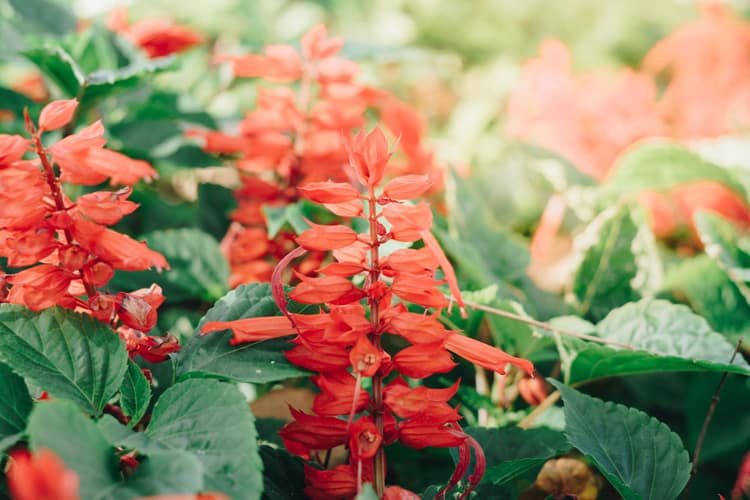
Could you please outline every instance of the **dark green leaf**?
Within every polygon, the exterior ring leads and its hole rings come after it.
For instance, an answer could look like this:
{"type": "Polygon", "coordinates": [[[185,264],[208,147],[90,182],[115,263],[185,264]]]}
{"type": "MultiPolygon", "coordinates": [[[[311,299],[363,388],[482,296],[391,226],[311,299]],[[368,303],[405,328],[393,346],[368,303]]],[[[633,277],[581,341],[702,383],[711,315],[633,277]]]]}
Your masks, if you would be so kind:
{"type": "Polygon", "coordinates": [[[264,481],[263,500],[303,500],[307,498],[303,491],[305,486],[303,461],[299,457],[293,456],[281,448],[264,445],[260,447],[260,455],[263,461],[264,481]]]}
{"type": "Polygon", "coordinates": [[[69,8],[60,2],[52,0],[9,0],[10,5],[19,15],[22,19],[25,25],[30,27],[41,33],[47,33],[59,36],[64,35],[75,30],[77,22],[75,15],[69,8]]]}
{"type": "Polygon", "coordinates": [[[127,354],[123,342],[107,325],[87,315],[75,313],[68,309],[52,308],[37,313],[18,305],[4,304],[0,306],[0,357],[11,369],[54,397],[73,401],[86,412],[99,414],[121,385],[127,366],[127,354]]]}
{"type": "Polygon", "coordinates": [[[0,103],[2,103],[2,109],[8,110],[14,113],[19,118],[23,116],[24,107],[33,110],[37,107],[36,103],[24,95],[4,87],[0,87],[0,103]]]}
{"type": "Polygon", "coordinates": [[[131,418],[130,424],[133,426],[137,424],[144,415],[148,407],[151,396],[151,389],[148,381],[139,366],[132,361],[128,361],[128,367],[124,377],[123,382],[120,388],[121,396],[120,402],[123,412],[131,418]]]}
{"type": "Polygon", "coordinates": [[[93,421],[84,416],[75,406],[66,401],[52,401],[37,403],[30,417],[28,431],[32,450],[49,449],[62,459],[66,466],[74,470],[78,475],[80,483],[80,494],[83,499],[104,499],[119,480],[118,461],[113,448],[106,440],[93,421]]]}
{"type": "Polygon", "coordinates": [[[281,315],[272,297],[269,284],[251,284],[240,286],[219,300],[206,314],[199,324],[194,337],[183,347],[178,356],[177,374],[181,377],[192,376],[204,376],[226,378],[238,381],[257,383],[269,382],[306,375],[307,372],[289,363],[282,354],[291,347],[285,338],[249,344],[230,345],[229,340],[232,336],[230,331],[212,333],[204,336],[199,335],[202,325],[210,321],[227,321],[255,317],[281,315]]]}
{"type": "Polygon", "coordinates": [[[153,410],[150,423],[146,432],[148,436],[171,449],[188,451],[196,454],[204,468],[204,483],[206,491],[221,491],[233,497],[251,500],[260,498],[263,486],[262,463],[258,453],[253,417],[241,392],[232,385],[209,379],[189,379],[170,388],[159,398],[153,410]]]}
{"type": "Polygon", "coordinates": [[[80,87],[84,84],[86,79],[84,74],[81,69],[69,53],[59,46],[46,46],[29,50],[24,53],[25,57],[35,64],[43,74],[57,85],[67,98],[72,98],[78,95],[80,87]]]}
{"type": "Polygon", "coordinates": [[[144,454],[148,455],[161,453],[170,449],[170,448],[142,432],[137,432],[122,424],[110,415],[104,415],[98,420],[97,425],[98,429],[110,444],[129,450],[137,450],[140,454],[144,454]]]}
{"type": "Polygon", "coordinates": [[[268,237],[271,239],[275,237],[281,229],[287,225],[296,233],[299,234],[310,227],[304,219],[304,217],[299,203],[295,203],[285,206],[275,206],[265,205],[262,207],[268,227],[268,237]]]}
{"type": "Polygon", "coordinates": [[[565,453],[571,449],[563,433],[546,428],[534,428],[525,430],[517,427],[510,427],[493,429],[470,427],[464,430],[478,441],[484,451],[487,462],[487,469],[482,482],[498,485],[503,484],[532,469],[541,466],[549,459],[565,453]]]}
{"type": "Polygon", "coordinates": [[[609,176],[604,185],[606,191],[615,195],[633,196],[645,190],[664,191],[676,186],[697,181],[708,180],[720,182],[743,196],[745,192],[741,184],[726,169],[702,159],[699,155],[680,146],[668,143],[651,143],[631,150],[620,158],[612,169],[613,175],[609,176]]]}
{"type": "Polygon", "coordinates": [[[190,300],[214,301],[226,293],[229,274],[228,266],[217,242],[214,238],[200,230],[192,228],[153,231],[142,237],[151,249],[163,253],[170,265],[170,271],[161,273],[149,271],[116,274],[111,286],[120,289],[133,289],[149,287],[152,282],[161,285],[168,302],[173,303],[190,300]]]}
{"type": "Polygon", "coordinates": [[[89,74],[86,79],[86,87],[82,102],[88,103],[99,98],[109,96],[116,92],[132,88],[140,84],[145,77],[152,74],[169,69],[173,66],[174,59],[171,57],[152,59],[145,59],[136,61],[127,66],[118,69],[108,70],[103,69],[95,71],[89,74]]]}
{"type": "Polygon", "coordinates": [[[594,461],[599,469],[625,499],[671,500],[677,497],[687,482],[690,469],[689,457],[678,435],[672,432],[666,425],[638,410],[610,402],[606,402],[583,394],[556,381],[551,381],[562,394],[566,423],[566,434],[570,443],[576,448],[594,461]]]}
{"type": "Polygon", "coordinates": [[[4,451],[7,447],[13,444],[18,440],[25,429],[29,414],[32,408],[32,400],[23,379],[12,372],[10,368],[0,363],[0,452],[4,451]]]}
{"type": "Polygon", "coordinates": [[[583,259],[574,276],[572,288],[582,314],[597,320],[603,317],[613,308],[639,298],[639,293],[634,289],[632,282],[637,273],[636,255],[631,247],[639,229],[634,222],[628,207],[621,207],[620,209],[612,208],[599,215],[580,238],[585,240],[588,244],[584,251],[583,259]]]}

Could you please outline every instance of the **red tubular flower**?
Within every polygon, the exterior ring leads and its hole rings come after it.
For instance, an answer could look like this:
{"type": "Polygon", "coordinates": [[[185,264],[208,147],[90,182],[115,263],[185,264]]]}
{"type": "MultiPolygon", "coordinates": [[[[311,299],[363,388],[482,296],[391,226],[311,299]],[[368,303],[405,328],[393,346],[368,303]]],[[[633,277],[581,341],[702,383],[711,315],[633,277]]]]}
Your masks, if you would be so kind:
{"type": "Polygon", "coordinates": [[[349,432],[349,448],[354,461],[373,457],[383,441],[383,438],[371,417],[361,417],[351,425],[349,432]]]}
{"type": "Polygon", "coordinates": [[[410,491],[400,487],[396,486],[390,486],[385,488],[382,500],[420,500],[420,496],[410,491]]]}
{"type": "Polygon", "coordinates": [[[142,289],[129,293],[120,292],[117,296],[117,310],[119,318],[125,325],[140,331],[146,332],[150,330],[155,326],[157,319],[157,308],[164,302],[165,298],[162,294],[162,288],[155,284],[147,289],[142,289]]]}
{"type": "Polygon", "coordinates": [[[369,393],[357,385],[355,378],[346,371],[336,371],[322,374],[311,379],[323,391],[315,397],[312,409],[317,414],[323,416],[336,416],[349,413],[353,408],[355,413],[362,411],[370,402],[369,393]]]}
{"type": "Polygon", "coordinates": [[[42,132],[55,130],[64,126],[72,119],[78,103],[76,99],[70,100],[62,100],[54,101],[43,108],[40,114],[39,121],[39,131],[42,132]]]}
{"type": "Polygon", "coordinates": [[[449,333],[445,342],[445,348],[471,362],[484,368],[503,374],[505,373],[505,365],[512,364],[523,370],[530,375],[534,375],[534,368],[532,363],[527,360],[512,356],[496,348],[474,339],[459,334],[449,333]]]}
{"type": "Polygon", "coordinates": [[[118,222],[125,216],[133,212],[139,205],[126,199],[132,194],[132,188],[127,187],[114,192],[95,192],[80,196],[76,201],[77,208],[85,215],[97,223],[107,225],[112,225],[118,222]]]}
{"type": "Polygon", "coordinates": [[[302,281],[289,296],[294,300],[304,304],[314,304],[328,302],[332,302],[343,297],[354,289],[354,285],[348,280],[344,278],[336,276],[329,276],[318,278],[311,278],[295,272],[295,276],[302,281]]]}
{"type": "Polygon", "coordinates": [[[408,347],[400,351],[393,359],[394,364],[397,370],[407,376],[413,378],[424,378],[437,373],[445,373],[451,371],[456,365],[451,356],[445,349],[442,342],[432,344],[419,344],[408,347]]]}
{"type": "Polygon", "coordinates": [[[345,203],[359,198],[359,193],[351,184],[338,182],[327,181],[323,182],[318,182],[310,183],[299,188],[300,193],[306,198],[316,203],[324,204],[325,203],[345,203]]]}
{"type": "Polygon", "coordinates": [[[20,451],[12,453],[7,475],[8,485],[13,500],[38,500],[43,499],[66,500],[79,500],[79,478],[75,472],[65,467],[64,463],[53,453],[47,450],[39,450],[32,454],[27,451],[20,451]]]}
{"type": "Polygon", "coordinates": [[[383,188],[383,197],[395,200],[407,200],[421,196],[425,192],[429,189],[432,183],[426,175],[405,175],[392,180],[383,188]]]}
{"type": "Polygon", "coordinates": [[[305,464],[305,474],[308,484],[304,491],[305,495],[312,500],[326,500],[353,497],[357,492],[357,479],[356,474],[349,465],[341,465],[329,470],[321,470],[305,464]]]}
{"type": "Polygon", "coordinates": [[[185,27],[173,24],[169,19],[143,19],[131,25],[128,22],[127,10],[123,7],[112,12],[107,24],[110,30],[120,34],[137,46],[142,48],[150,58],[161,57],[184,51],[203,42],[205,37],[195,31],[185,27]]]}
{"type": "Polygon", "coordinates": [[[287,317],[283,316],[275,317],[258,317],[232,321],[228,322],[208,322],[203,325],[202,330],[203,335],[209,333],[231,329],[234,335],[232,343],[254,342],[286,336],[296,333],[296,329],[287,317]]]}
{"type": "Polygon", "coordinates": [[[459,380],[452,387],[441,389],[432,389],[422,386],[412,389],[400,378],[397,378],[384,389],[384,400],[387,407],[398,417],[407,419],[416,417],[424,414],[428,414],[435,418],[449,418],[454,414],[454,410],[447,403],[457,392],[460,382],[459,380]]]}
{"type": "Polygon", "coordinates": [[[279,433],[283,440],[297,443],[309,450],[320,450],[332,448],[345,443],[347,439],[347,425],[346,421],[335,418],[309,415],[303,412],[290,407],[294,420],[283,427],[279,433]]]}
{"type": "Polygon", "coordinates": [[[459,419],[458,413],[454,411],[453,420],[445,420],[444,417],[438,418],[434,418],[430,416],[422,416],[408,420],[400,424],[398,432],[398,438],[401,443],[412,448],[419,449],[427,447],[443,447],[447,448],[460,446],[466,440],[466,435],[449,432],[454,428],[452,424],[459,419]]]}
{"type": "Polygon", "coordinates": [[[297,243],[305,249],[315,251],[327,251],[342,248],[352,244],[357,240],[357,235],[355,231],[348,227],[340,225],[329,226],[316,224],[307,222],[311,225],[311,229],[304,231],[301,235],[296,238],[297,243]]]}
{"type": "Polygon", "coordinates": [[[352,367],[355,373],[361,374],[362,376],[371,377],[377,372],[380,367],[381,361],[383,357],[381,351],[374,346],[365,336],[360,336],[350,353],[350,359],[352,367]]]}

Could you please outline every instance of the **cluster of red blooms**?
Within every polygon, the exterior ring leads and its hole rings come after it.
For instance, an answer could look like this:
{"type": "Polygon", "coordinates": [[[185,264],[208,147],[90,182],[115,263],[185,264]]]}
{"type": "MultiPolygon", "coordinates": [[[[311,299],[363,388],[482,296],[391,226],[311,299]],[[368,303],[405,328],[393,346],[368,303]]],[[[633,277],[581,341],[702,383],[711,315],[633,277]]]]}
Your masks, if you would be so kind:
{"type": "MultiPolygon", "coordinates": [[[[345,170],[347,156],[339,137],[365,125],[365,111],[375,108],[382,122],[394,136],[399,137],[400,160],[389,167],[389,174],[429,174],[435,188],[442,184],[441,170],[423,143],[425,123],[414,110],[386,92],[356,83],[359,65],[338,55],[343,45],[341,38],[328,38],[325,27],[319,24],[302,37],[300,50],[288,45],[273,45],[266,47],[263,53],[240,56],[218,56],[216,60],[231,62],[235,76],[264,79],[285,85],[258,88],[257,108],[247,114],[240,124],[238,136],[215,131],[190,131],[191,135],[201,137],[207,152],[238,155],[235,165],[241,175],[242,185],[235,193],[239,206],[232,216],[234,222],[222,244],[232,270],[230,286],[257,281],[268,281],[276,263],[294,246],[293,234],[283,231],[270,240],[268,236],[262,206],[283,206],[299,200],[298,188],[308,183],[326,180],[347,181],[345,170]]],[[[347,217],[354,215],[348,205],[332,207],[336,216],[347,217]]],[[[308,255],[306,271],[319,266],[321,255],[308,255]]]]}
{"type": "Polygon", "coordinates": [[[201,43],[205,40],[202,35],[189,28],[174,24],[171,20],[162,18],[146,18],[133,23],[129,23],[127,9],[123,7],[113,11],[108,20],[107,27],[112,31],[119,34],[138,47],[144,50],[150,58],[162,57],[181,52],[201,43]]]}
{"type": "Polygon", "coordinates": [[[8,267],[19,271],[0,274],[0,302],[21,304],[33,310],[40,310],[57,305],[85,312],[113,326],[125,341],[132,356],[139,353],[151,361],[163,360],[166,354],[178,348],[175,339],[151,337],[145,334],[156,324],[157,309],[164,299],[158,285],[128,293],[111,294],[101,290],[109,281],[116,270],[137,271],[154,267],[159,269],[169,267],[164,257],[142,243],[108,228],[136,209],[137,205],[127,199],[131,192],[130,186],[140,180],[152,178],[157,174],[148,163],[131,159],[119,153],[105,149],[104,129],[99,121],[48,146],[43,145],[43,133],[59,129],[72,120],[78,103],[75,99],[50,102],[41,112],[38,127],[26,116],[29,138],[18,135],[0,135],[0,256],[6,258],[8,267]],[[62,191],[62,181],[90,187],[108,180],[113,185],[128,186],[115,191],[98,191],[80,196],[73,203],[62,191]],[[23,159],[30,151],[36,156],[33,160],[23,159]]]}
{"type": "MultiPolygon", "coordinates": [[[[508,111],[508,131],[513,136],[539,144],[565,156],[580,170],[600,181],[605,181],[617,165],[616,159],[637,141],[647,138],[662,137],[679,140],[710,138],[746,128],[750,120],[750,24],[736,19],[728,6],[710,1],[702,4],[702,18],[679,29],[654,46],[645,57],[641,71],[600,72],[577,75],[572,72],[570,52],[560,41],[547,41],[542,45],[540,57],[529,62],[524,67],[519,84],[511,96],[508,111]],[[657,77],[667,77],[667,85],[661,97],[657,93],[657,77]]],[[[692,233],[694,242],[699,242],[691,216],[700,209],[719,213],[741,227],[750,228],[750,207],[744,199],[726,186],[716,181],[697,181],[675,187],[668,192],[643,191],[637,199],[650,215],[651,226],[657,237],[664,238],[682,234],[686,228],[692,233]]],[[[541,241],[547,241],[559,228],[563,208],[559,202],[553,202],[546,211],[532,249],[536,262],[547,258],[541,241]]]]}
{"type": "Polygon", "coordinates": [[[437,287],[446,281],[459,306],[462,302],[453,269],[431,232],[432,212],[426,201],[415,205],[403,202],[421,195],[431,187],[427,176],[409,175],[394,178],[379,190],[390,156],[386,137],[377,127],[367,136],[363,131],[345,143],[350,174],[363,193],[350,183],[327,181],[310,183],[299,189],[303,197],[332,209],[367,218],[370,230],[362,235],[343,225],[314,225],[295,239],[300,246],[280,262],[271,281],[275,299],[285,315],[205,324],[202,333],[232,329],[232,343],[253,342],[296,334],[293,348],[285,354],[292,363],[318,373],[313,379],[321,391],[312,405],[316,416],[293,410],[294,420],[280,431],[289,452],[324,463],[318,453],[344,444],[349,449],[349,463],[329,469],[306,465],[307,495],[314,499],[353,497],[365,482],[374,482],[378,495],[384,498],[419,498],[414,494],[394,486],[383,489],[385,470],[384,446],[397,441],[409,447],[459,447],[460,461],[445,490],[454,487],[468,472],[472,448],[476,457],[467,492],[483,477],[484,455],[477,443],[460,429],[458,411],[447,403],[459,386],[442,389],[410,386],[402,376],[420,379],[455,368],[451,352],[487,369],[502,373],[510,363],[532,374],[534,365],[481,342],[446,329],[438,319],[440,310],[450,305],[448,299],[437,287]],[[284,266],[307,251],[333,253],[333,261],[316,270],[318,277],[294,272],[300,282],[288,296],[301,304],[320,304],[320,313],[306,315],[289,313],[281,279],[284,266]],[[421,240],[424,246],[418,249],[406,248],[383,256],[380,247],[390,240],[412,243],[421,240]],[[397,336],[411,345],[392,355],[384,349],[381,340],[385,334],[397,336]],[[405,302],[439,311],[432,314],[408,311],[405,302]],[[371,378],[371,393],[364,389],[366,376],[371,378]],[[436,279],[437,268],[442,268],[444,280],[436,279]]]}

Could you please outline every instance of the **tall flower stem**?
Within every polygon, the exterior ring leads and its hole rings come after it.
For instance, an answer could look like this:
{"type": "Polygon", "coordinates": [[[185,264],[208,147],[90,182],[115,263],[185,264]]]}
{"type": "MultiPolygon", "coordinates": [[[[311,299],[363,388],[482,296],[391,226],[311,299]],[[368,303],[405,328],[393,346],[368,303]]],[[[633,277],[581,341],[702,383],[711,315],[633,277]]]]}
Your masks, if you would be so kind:
{"type": "MultiPolygon", "coordinates": [[[[368,186],[368,197],[370,241],[370,259],[369,282],[371,287],[377,283],[380,277],[379,260],[379,247],[380,243],[378,234],[377,207],[374,186],[368,186]]],[[[374,407],[374,421],[379,433],[383,436],[383,380],[379,370],[373,377],[372,384],[374,407]]],[[[374,487],[378,498],[383,496],[385,485],[385,459],[384,448],[382,443],[374,456],[374,487]]],[[[370,296],[369,300],[372,341],[376,349],[381,350],[381,341],[379,333],[379,305],[378,298],[370,296]]]]}

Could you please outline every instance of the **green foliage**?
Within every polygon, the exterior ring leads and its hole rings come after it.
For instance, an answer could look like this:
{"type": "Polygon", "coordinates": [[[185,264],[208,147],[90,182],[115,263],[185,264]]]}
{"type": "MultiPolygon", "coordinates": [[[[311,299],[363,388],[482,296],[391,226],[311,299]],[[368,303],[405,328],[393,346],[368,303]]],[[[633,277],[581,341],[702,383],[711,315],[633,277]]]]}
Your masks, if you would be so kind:
{"type": "Polygon", "coordinates": [[[566,434],[570,443],[592,460],[625,499],[670,500],[677,497],[687,482],[690,470],[689,457],[679,437],[661,422],[638,410],[588,396],[556,381],[551,381],[562,394],[566,423],[566,434]]]}
{"type": "Polygon", "coordinates": [[[282,449],[267,445],[263,445],[258,449],[263,462],[264,479],[263,500],[304,500],[306,497],[303,492],[305,484],[303,466],[303,461],[298,457],[293,456],[282,449]]]}
{"type": "Polygon", "coordinates": [[[184,228],[155,231],[142,236],[151,249],[162,253],[170,265],[170,272],[144,271],[138,272],[118,273],[110,285],[122,289],[147,288],[152,283],[158,283],[162,288],[167,300],[173,303],[189,301],[213,301],[219,298],[226,292],[229,273],[229,269],[216,240],[208,234],[196,228],[184,228]]]}
{"type": "Polygon", "coordinates": [[[130,423],[132,427],[137,424],[145,414],[151,398],[151,388],[149,383],[139,366],[132,361],[128,361],[128,367],[123,380],[120,390],[121,395],[120,402],[123,412],[131,419],[130,423]]]}
{"type": "Polygon", "coordinates": [[[23,379],[15,374],[5,365],[0,363],[0,409],[0,453],[12,445],[20,438],[26,427],[27,420],[32,408],[32,401],[23,379]]]}
{"type": "Polygon", "coordinates": [[[728,221],[715,214],[704,212],[700,212],[694,216],[696,226],[707,255],[716,260],[718,264],[722,267],[744,297],[746,301],[750,301],[750,258],[750,240],[746,237],[741,237],[736,228],[728,221]]]}
{"type": "Polygon", "coordinates": [[[125,375],[127,356],[124,344],[108,326],[88,316],[58,307],[37,313],[16,305],[2,304],[0,308],[0,359],[14,371],[42,390],[48,391],[52,397],[64,399],[74,402],[84,411],[98,415],[120,386],[125,375]]]}
{"type": "MultiPolygon", "coordinates": [[[[200,332],[203,325],[210,321],[228,321],[256,317],[282,315],[271,296],[270,284],[249,284],[238,287],[219,300],[206,314],[201,320],[192,339],[184,346],[179,355],[177,372],[179,377],[216,377],[245,382],[257,383],[268,382],[306,375],[307,372],[289,363],[282,354],[291,347],[285,338],[248,344],[230,345],[229,340],[232,336],[230,331],[210,333],[202,336],[200,332]]],[[[303,308],[296,310],[293,306],[289,308],[294,312],[302,312],[303,308]]]]}

